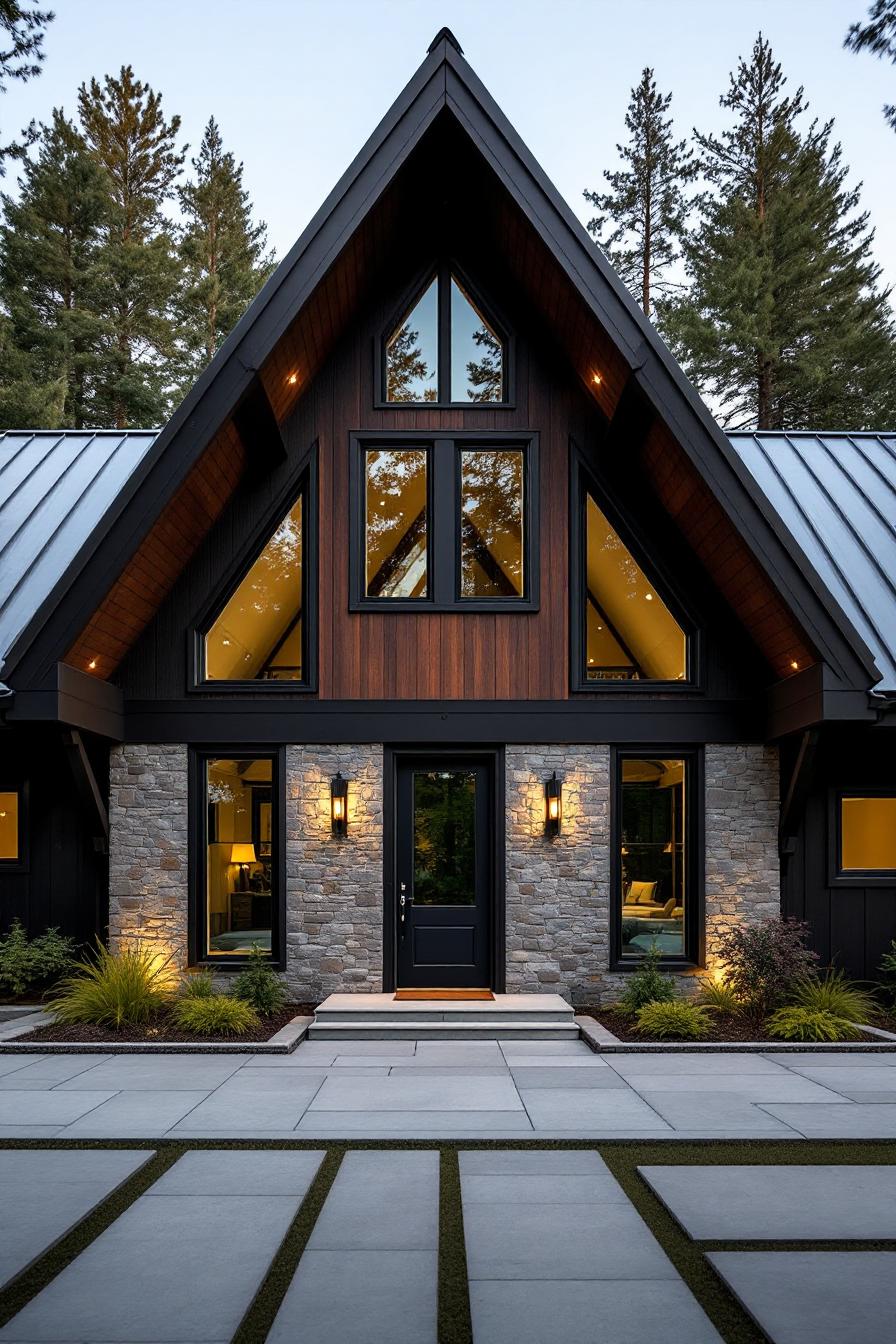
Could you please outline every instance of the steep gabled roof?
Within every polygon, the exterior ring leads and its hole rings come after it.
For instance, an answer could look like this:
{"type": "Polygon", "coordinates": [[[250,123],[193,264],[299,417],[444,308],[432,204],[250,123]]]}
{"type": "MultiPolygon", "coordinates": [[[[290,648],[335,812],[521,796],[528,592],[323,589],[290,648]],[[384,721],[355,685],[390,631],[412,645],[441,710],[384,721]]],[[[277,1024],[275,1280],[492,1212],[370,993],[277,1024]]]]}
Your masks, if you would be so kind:
{"type": "Polygon", "coordinates": [[[877,690],[896,694],[896,434],[790,432],[732,433],[730,441],[795,544],[797,554],[805,556],[814,572],[869,646],[882,676],[877,690]]]}
{"type": "Polygon", "coordinates": [[[116,501],[157,437],[157,431],[38,431],[0,432],[0,669],[9,650],[76,563],[94,531],[107,519],[116,501]]]}
{"type": "MultiPolygon", "coordinates": [[[[447,118],[475,152],[530,234],[536,238],[590,325],[575,324],[584,342],[596,335],[607,347],[613,375],[591,393],[610,417],[624,385],[635,387],[657,413],[748,549],[744,556],[758,566],[803,631],[807,642],[843,685],[865,688],[879,678],[869,647],[790,542],[776,532],[771,512],[747,467],[712,418],[655,331],[465,60],[455,39],[444,29],[414,76],[161,433],[123,487],[116,519],[93,535],[11,651],[7,671],[25,684],[36,685],[77,641],[117,575],[125,570],[158,518],[190,476],[208,446],[249,393],[254,395],[273,365],[278,385],[293,384],[296,396],[303,390],[301,378],[284,377],[275,355],[287,332],[331,284],[321,322],[337,327],[344,288],[338,265],[396,182],[404,165],[434,126],[447,118]]],[[[265,382],[276,415],[281,420],[290,406],[274,397],[265,382]]],[[[366,263],[364,256],[352,260],[356,272],[366,263]]]]}

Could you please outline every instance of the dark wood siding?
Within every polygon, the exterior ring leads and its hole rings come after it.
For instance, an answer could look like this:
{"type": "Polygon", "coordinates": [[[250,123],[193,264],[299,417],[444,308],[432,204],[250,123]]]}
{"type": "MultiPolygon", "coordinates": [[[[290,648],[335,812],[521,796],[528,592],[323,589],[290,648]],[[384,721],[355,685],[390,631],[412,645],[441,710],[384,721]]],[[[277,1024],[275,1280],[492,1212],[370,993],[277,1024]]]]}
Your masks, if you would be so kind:
{"type": "MultiPolygon", "coordinates": [[[[15,918],[34,936],[53,926],[85,943],[107,923],[107,859],[95,849],[90,824],[83,815],[74,790],[71,772],[58,728],[28,728],[3,733],[3,778],[27,784],[27,864],[23,871],[4,871],[0,865],[0,932],[6,932],[15,918]]],[[[108,746],[97,745],[91,749],[95,771],[102,788],[108,778],[108,746]]]]}
{"type": "Polygon", "coordinates": [[[386,291],[344,335],[281,427],[289,459],[258,481],[247,476],[120,672],[127,698],[139,701],[183,698],[186,689],[188,633],[196,617],[226,577],[241,546],[299,470],[313,443],[318,445],[319,557],[319,698],[340,701],[486,700],[557,701],[569,699],[568,632],[568,533],[570,440],[599,457],[604,443],[623,465],[613,477],[633,514],[649,508],[648,536],[665,533],[665,548],[658,560],[658,578],[678,567],[696,612],[711,629],[705,643],[705,694],[722,699],[745,699],[755,694],[763,679],[757,660],[729,613],[713,598],[679,535],[650,500],[619,436],[618,422],[609,441],[607,420],[561,354],[538,340],[538,321],[525,298],[488,290],[516,334],[512,405],[506,408],[376,408],[374,347],[378,335],[393,313],[401,284],[386,291]],[[349,435],[352,430],[538,431],[540,439],[540,610],[531,613],[350,612],[349,607],[349,435]]]}
{"type": "MultiPolygon", "coordinates": [[[[896,794],[896,727],[878,727],[844,733],[831,731],[820,745],[813,774],[813,782],[796,836],[794,853],[784,860],[782,875],[782,912],[810,923],[812,944],[824,965],[832,964],[859,978],[876,980],[882,955],[896,936],[896,885],[868,885],[857,877],[854,885],[832,880],[831,846],[832,803],[837,793],[888,788],[896,794]]],[[[790,751],[782,752],[782,763],[786,773],[790,751]]]]}

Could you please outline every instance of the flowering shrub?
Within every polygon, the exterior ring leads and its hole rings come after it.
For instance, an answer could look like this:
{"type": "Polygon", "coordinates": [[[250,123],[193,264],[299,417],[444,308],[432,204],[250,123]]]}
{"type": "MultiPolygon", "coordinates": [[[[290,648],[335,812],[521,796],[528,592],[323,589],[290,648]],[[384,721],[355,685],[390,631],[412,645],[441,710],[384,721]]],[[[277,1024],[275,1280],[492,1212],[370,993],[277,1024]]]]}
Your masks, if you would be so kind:
{"type": "Polygon", "coordinates": [[[726,983],[751,1014],[764,1017],[792,997],[796,986],[811,974],[818,958],[806,945],[808,925],[791,919],[770,918],[758,924],[738,926],[729,930],[718,940],[717,953],[726,964],[726,983]]]}

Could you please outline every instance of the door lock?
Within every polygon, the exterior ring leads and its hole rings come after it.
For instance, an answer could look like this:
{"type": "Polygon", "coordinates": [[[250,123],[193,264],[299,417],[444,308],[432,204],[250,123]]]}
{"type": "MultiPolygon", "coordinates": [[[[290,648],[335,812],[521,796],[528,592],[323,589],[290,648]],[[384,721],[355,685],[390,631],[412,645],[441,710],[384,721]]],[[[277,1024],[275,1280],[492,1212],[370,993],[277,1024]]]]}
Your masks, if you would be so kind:
{"type": "Polygon", "coordinates": [[[405,920],[405,909],[407,901],[406,892],[406,884],[402,881],[400,884],[400,896],[399,900],[400,910],[400,920],[403,924],[405,920]]]}

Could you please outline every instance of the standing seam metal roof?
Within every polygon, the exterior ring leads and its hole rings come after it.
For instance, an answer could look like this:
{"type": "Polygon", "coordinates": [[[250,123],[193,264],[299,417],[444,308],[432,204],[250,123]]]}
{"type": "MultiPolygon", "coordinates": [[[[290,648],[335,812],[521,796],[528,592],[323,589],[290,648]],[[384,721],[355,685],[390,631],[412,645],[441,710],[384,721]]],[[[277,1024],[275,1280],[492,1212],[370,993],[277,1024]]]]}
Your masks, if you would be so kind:
{"type": "Polygon", "coordinates": [[[128,479],[155,440],[159,431],[35,431],[0,432],[0,668],[16,639],[69,570],[85,545],[91,540],[128,479]]]}
{"type": "Polygon", "coordinates": [[[814,432],[740,432],[729,435],[730,442],[778,516],[781,523],[807,557],[820,579],[869,646],[882,676],[876,690],[896,693],[896,431],[884,433],[814,432]]]}

